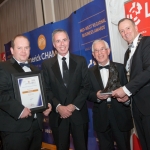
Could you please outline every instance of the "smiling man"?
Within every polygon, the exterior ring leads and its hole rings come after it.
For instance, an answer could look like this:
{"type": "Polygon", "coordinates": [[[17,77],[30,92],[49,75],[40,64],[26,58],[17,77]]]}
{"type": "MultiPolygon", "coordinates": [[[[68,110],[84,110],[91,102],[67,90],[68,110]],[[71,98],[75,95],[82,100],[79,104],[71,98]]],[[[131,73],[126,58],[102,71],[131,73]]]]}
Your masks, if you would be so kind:
{"type": "Polygon", "coordinates": [[[88,71],[86,61],[84,57],[75,55],[69,52],[69,44],[70,40],[66,31],[61,29],[56,29],[52,34],[52,38],[53,46],[55,47],[58,54],[54,57],[46,60],[43,62],[42,67],[43,68],[47,95],[49,98],[52,105],[53,110],[50,116],[50,124],[52,131],[53,136],[58,150],[68,150],[70,145],[70,133],[72,134],[75,150],[87,150],[88,126],[88,114],[86,100],[89,93],[89,88],[88,71]]]}
{"type": "MultiPolygon", "coordinates": [[[[11,74],[18,73],[37,71],[39,69],[34,66],[28,62],[28,60],[30,53],[30,43],[28,39],[23,35],[17,35],[12,39],[11,44],[11,48],[12,58],[8,60],[5,62],[1,62],[0,65],[0,123],[0,128],[3,146],[3,150],[39,150],[41,149],[42,139],[42,130],[43,126],[42,125],[43,116],[42,112],[35,113],[33,114],[29,108],[21,103],[19,99],[15,98],[15,92],[12,81],[11,74]],[[24,67],[20,65],[24,63],[24,67]]],[[[51,107],[49,103],[49,109],[45,110],[43,114],[47,115],[51,112],[51,107]]]]}
{"type": "MultiPolygon", "coordinates": [[[[110,150],[114,149],[114,140],[116,141],[117,145],[117,149],[122,150],[130,150],[130,130],[131,130],[133,126],[130,108],[130,101],[123,103],[118,102],[115,98],[108,94],[103,94],[105,91],[105,93],[110,92],[115,89],[127,83],[126,73],[123,64],[118,63],[110,61],[109,58],[110,53],[110,49],[107,42],[103,40],[98,39],[93,42],[92,47],[92,53],[98,64],[89,69],[89,72],[91,87],[90,93],[88,97],[88,100],[94,102],[93,111],[93,120],[94,130],[96,131],[98,139],[99,139],[99,149],[102,150],[110,150]]],[[[128,98],[127,96],[126,99],[128,98]]]]}
{"type": "Polygon", "coordinates": [[[119,31],[122,37],[129,44],[133,44],[128,49],[125,54],[124,63],[126,67],[126,70],[129,76],[129,83],[128,83],[124,86],[114,91],[113,92],[113,96],[114,96],[118,97],[118,101],[124,101],[122,98],[127,95],[132,97],[132,104],[133,116],[135,123],[135,124],[140,141],[143,150],[150,150],[150,141],[149,143],[150,135],[150,37],[148,36],[142,36],[142,35],[138,33],[138,29],[133,20],[126,18],[124,18],[119,21],[118,26],[119,31]]]}

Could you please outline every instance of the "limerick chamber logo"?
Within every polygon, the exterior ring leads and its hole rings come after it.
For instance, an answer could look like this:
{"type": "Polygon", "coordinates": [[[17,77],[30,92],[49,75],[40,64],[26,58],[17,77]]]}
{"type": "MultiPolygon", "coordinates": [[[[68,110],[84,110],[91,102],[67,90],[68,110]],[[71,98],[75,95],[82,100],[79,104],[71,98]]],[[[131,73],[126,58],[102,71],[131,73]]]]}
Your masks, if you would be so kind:
{"type": "Polygon", "coordinates": [[[40,50],[44,50],[46,46],[46,40],[45,36],[41,34],[38,38],[38,46],[40,50]]]}
{"type": "Polygon", "coordinates": [[[142,8],[141,4],[138,2],[133,2],[131,8],[130,8],[128,13],[127,14],[127,18],[128,18],[132,19],[135,23],[137,26],[141,21],[138,16],[141,12],[142,8]]]}

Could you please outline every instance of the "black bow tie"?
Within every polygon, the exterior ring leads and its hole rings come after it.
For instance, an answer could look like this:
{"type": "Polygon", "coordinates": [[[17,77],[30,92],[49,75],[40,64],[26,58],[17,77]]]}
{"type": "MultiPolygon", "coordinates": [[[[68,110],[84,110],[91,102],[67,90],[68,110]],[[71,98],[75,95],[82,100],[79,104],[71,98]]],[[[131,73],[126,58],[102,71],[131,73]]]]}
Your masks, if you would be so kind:
{"type": "Polygon", "coordinates": [[[26,66],[26,67],[30,68],[30,65],[27,63],[20,63],[21,68],[22,67],[26,66]]]}
{"type": "Polygon", "coordinates": [[[109,69],[110,65],[105,65],[107,66],[99,66],[99,68],[100,70],[104,68],[107,69],[109,69]]]}

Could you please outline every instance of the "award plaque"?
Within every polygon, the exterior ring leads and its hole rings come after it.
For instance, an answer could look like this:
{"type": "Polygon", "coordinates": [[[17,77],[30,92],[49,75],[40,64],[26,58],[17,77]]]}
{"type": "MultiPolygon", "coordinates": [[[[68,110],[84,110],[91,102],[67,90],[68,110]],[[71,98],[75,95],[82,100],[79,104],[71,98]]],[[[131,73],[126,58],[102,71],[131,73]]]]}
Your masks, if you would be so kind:
{"type": "Polygon", "coordinates": [[[12,74],[13,87],[14,87],[15,98],[21,102],[23,106],[28,108],[33,112],[41,112],[47,108],[46,103],[44,90],[43,83],[43,79],[41,71],[36,71],[32,72],[28,72],[18,73],[12,74]]]}
{"type": "Polygon", "coordinates": [[[99,93],[102,95],[110,95],[111,97],[112,93],[113,92],[103,92],[105,93],[101,92],[99,93]]]}

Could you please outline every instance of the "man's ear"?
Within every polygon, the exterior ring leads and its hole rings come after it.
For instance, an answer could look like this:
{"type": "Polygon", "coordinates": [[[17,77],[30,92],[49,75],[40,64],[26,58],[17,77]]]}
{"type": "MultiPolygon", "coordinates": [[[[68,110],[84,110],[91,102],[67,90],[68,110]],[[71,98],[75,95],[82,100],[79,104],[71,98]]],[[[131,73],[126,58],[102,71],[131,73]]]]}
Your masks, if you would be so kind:
{"type": "Polygon", "coordinates": [[[13,48],[11,46],[10,50],[12,55],[13,55],[13,48]]]}
{"type": "Polygon", "coordinates": [[[136,24],[135,27],[135,28],[138,33],[138,28],[136,24]]]}
{"type": "Polygon", "coordinates": [[[95,58],[94,52],[92,52],[93,57],[95,58]]]}
{"type": "Polygon", "coordinates": [[[107,51],[108,51],[108,55],[110,55],[110,51],[111,53],[110,48],[108,48],[107,51]]]}
{"type": "Polygon", "coordinates": [[[56,48],[55,44],[56,43],[52,42],[54,48],[56,48]]]}

